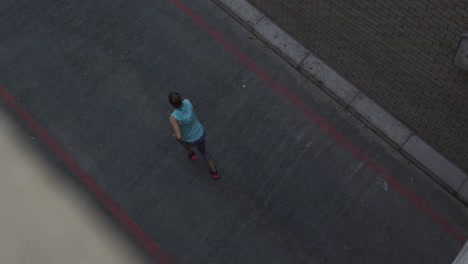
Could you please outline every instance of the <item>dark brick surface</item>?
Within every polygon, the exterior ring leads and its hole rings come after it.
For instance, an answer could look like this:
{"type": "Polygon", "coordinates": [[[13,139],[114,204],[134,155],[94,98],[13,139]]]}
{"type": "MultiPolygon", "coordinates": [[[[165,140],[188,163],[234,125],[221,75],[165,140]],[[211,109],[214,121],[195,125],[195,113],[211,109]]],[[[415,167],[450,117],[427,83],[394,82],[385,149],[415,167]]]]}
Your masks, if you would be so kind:
{"type": "Polygon", "coordinates": [[[468,73],[464,72],[453,65],[453,59],[462,33],[468,32],[468,2],[457,0],[441,1],[435,0],[387,2],[382,0],[370,1],[349,0],[345,1],[329,0],[300,1],[296,0],[248,0],[341,74],[398,117],[435,148],[463,169],[468,172],[468,73]]]}
{"type": "MultiPolygon", "coordinates": [[[[168,1],[112,1],[2,0],[0,7],[0,81],[97,183],[177,264],[283,263],[380,263],[450,263],[462,247],[457,242],[389,183],[386,189],[375,173],[296,107],[277,93],[168,1]],[[166,94],[174,89],[193,100],[199,118],[207,132],[207,143],[221,173],[221,180],[213,181],[203,160],[187,161],[185,152],[173,139],[168,119],[171,110],[166,94]]],[[[442,216],[464,236],[468,233],[468,209],[375,135],[303,76],[274,54],[268,51],[246,30],[209,0],[184,1],[256,64],[306,104],[364,153],[370,156],[398,181],[442,216]]],[[[7,108],[0,99],[0,109],[7,108]]]]}

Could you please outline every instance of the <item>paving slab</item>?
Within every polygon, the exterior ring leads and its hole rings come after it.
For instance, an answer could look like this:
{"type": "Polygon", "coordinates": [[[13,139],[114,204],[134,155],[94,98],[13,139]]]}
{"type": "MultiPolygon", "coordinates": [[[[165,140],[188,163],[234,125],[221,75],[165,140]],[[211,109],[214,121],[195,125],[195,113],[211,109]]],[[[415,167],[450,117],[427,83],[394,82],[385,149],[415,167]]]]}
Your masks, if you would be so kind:
{"type": "Polygon", "coordinates": [[[467,203],[468,203],[468,180],[465,180],[465,181],[457,192],[461,199],[467,203]]]}
{"type": "Polygon", "coordinates": [[[342,77],[335,71],[328,66],[321,60],[314,55],[310,54],[301,64],[301,71],[307,75],[309,75],[318,80],[322,82],[326,89],[330,91],[335,97],[345,105],[349,105],[359,93],[359,90],[346,80],[342,77]]]}
{"type": "Polygon", "coordinates": [[[367,121],[368,119],[368,123],[375,127],[393,142],[400,148],[409,138],[412,134],[411,130],[376,103],[364,94],[360,93],[356,97],[350,104],[350,108],[355,111],[367,121]]]}
{"type": "Polygon", "coordinates": [[[309,53],[309,51],[303,47],[300,43],[287,34],[278,26],[271,20],[265,17],[263,17],[254,27],[254,31],[258,36],[266,41],[275,49],[284,54],[286,59],[290,61],[297,66],[306,58],[309,53]]]}
{"type": "Polygon", "coordinates": [[[415,159],[422,164],[445,183],[456,192],[460,189],[462,185],[467,179],[466,175],[460,169],[453,165],[441,155],[438,153],[431,147],[417,136],[413,135],[408,140],[403,146],[402,149],[407,152],[415,159]]]}
{"type": "MultiPolygon", "coordinates": [[[[0,47],[0,82],[35,119],[99,185],[172,260],[168,263],[448,263],[457,255],[468,232],[468,209],[306,78],[210,1],[153,1],[131,2],[122,0],[103,2],[10,1],[0,3],[0,47]],[[192,100],[200,120],[207,131],[208,145],[221,174],[221,181],[212,180],[203,161],[189,162],[183,150],[173,140],[167,119],[171,110],[166,95],[174,89],[192,100]]],[[[49,157],[53,165],[61,162],[60,158],[49,157]]],[[[43,155],[51,155],[43,145],[43,155]]]]}
{"type": "Polygon", "coordinates": [[[227,7],[228,12],[233,12],[236,16],[240,16],[240,21],[248,26],[252,30],[257,23],[265,16],[254,7],[246,1],[242,0],[218,0],[217,2],[223,7],[227,7]]]}

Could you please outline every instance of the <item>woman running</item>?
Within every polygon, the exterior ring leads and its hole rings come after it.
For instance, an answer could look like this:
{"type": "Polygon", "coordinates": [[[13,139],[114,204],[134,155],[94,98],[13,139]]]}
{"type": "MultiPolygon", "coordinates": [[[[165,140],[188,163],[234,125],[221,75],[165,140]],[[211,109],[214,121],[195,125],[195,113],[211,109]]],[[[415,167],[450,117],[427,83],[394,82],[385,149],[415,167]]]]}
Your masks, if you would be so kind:
{"type": "Polygon", "coordinates": [[[206,134],[201,124],[197,119],[192,103],[187,99],[182,100],[180,93],[172,92],[168,95],[170,104],[174,107],[174,109],[169,119],[171,125],[174,133],[173,135],[176,140],[180,143],[182,147],[188,151],[188,157],[191,161],[197,159],[197,155],[190,147],[197,147],[200,153],[209,166],[211,175],[215,179],[219,179],[219,175],[210,154],[205,148],[206,142],[206,134]]]}

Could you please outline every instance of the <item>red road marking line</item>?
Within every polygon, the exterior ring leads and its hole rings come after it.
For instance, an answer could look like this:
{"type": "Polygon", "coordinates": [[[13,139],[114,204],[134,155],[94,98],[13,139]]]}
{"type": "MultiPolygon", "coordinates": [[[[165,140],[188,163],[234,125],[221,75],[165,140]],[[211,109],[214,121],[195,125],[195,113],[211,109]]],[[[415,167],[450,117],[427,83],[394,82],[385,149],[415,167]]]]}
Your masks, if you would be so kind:
{"type": "MultiPolygon", "coordinates": [[[[461,244],[467,239],[462,232],[451,225],[448,221],[382,168],[379,164],[364,153],[333,127],[323,118],[309,107],[299,98],[293,94],[282,84],[276,81],[258,65],[238,48],[187,6],[179,0],[171,0],[178,8],[215,39],[227,50],[266,83],[273,90],[282,96],[315,123],[321,127],[327,134],[370,168],[376,174],[389,183],[391,187],[397,191],[450,235],[461,244]]],[[[120,208],[110,195],[104,191],[74,159],[66,151],[4,87],[0,83],[0,98],[10,107],[32,132],[36,134],[42,141],[64,164],[96,198],[126,229],[142,246],[153,258],[162,263],[167,264],[175,263],[138,225],[124,210],[120,208]]]]}
{"type": "Polygon", "coordinates": [[[37,137],[41,139],[48,149],[54,153],[63,163],[96,198],[103,207],[111,213],[114,218],[118,220],[123,227],[132,235],[153,258],[162,263],[167,264],[175,263],[138,225],[114,200],[109,194],[102,189],[99,185],[80,165],[39,123],[17,100],[14,96],[11,95],[7,89],[0,84],[0,97],[16,114],[37,137]]]}
{"type": "Polygon", "coordinates": [[[271,89],[279,94],[298,109],[306,116],[325,131],[328,135],[341,145],[359,160],[365,164],[377,175],[389,183],[388,184],[410,202],[418,209],[427,216],[454,239],[461,244],[465,242],[467,237],[463,232],[452,225],[442,216],[433,209],[424,201],[402,184],[385,170],[381,165],[359,149],[338,130],[330,124],[319,114],[306,105],[301,99],[296,96],[285,86],[277,81],[254,61],[201,17],[194,11],[180,0],[170,0],[173,4],[196,24],[210,35],[222,46],[267,84],[271,89]]]}

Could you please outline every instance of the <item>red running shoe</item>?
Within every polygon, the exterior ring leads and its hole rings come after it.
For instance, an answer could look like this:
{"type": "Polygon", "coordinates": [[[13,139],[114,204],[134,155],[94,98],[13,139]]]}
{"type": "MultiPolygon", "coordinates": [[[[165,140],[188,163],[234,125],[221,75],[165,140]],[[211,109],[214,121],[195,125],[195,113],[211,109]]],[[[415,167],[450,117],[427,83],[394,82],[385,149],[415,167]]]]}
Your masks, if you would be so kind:
{"type": "Polygon", "coordinates": [[[213,179],[218,180],[220,178],[219,174],[217,170],[214,172],[213,173],[210,169],[210,174],[212,175],[213,179]]]}
{"type": "Polygon", "coordinates": [[[196,160],[198,157],[195,152],[191,152],[193,153],[188,154],[188,159],[191,160],[196,160]]]}

